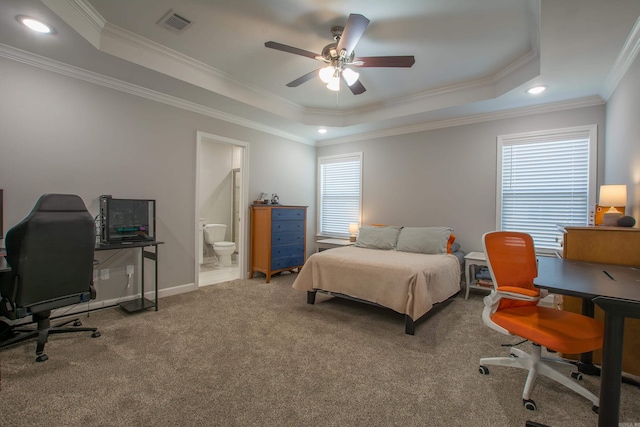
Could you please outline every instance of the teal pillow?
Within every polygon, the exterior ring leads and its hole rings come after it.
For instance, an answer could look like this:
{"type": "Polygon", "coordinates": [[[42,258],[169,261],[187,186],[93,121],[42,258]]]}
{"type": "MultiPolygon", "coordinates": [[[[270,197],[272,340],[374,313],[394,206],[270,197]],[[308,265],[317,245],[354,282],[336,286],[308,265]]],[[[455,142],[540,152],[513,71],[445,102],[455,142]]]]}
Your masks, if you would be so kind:
{"type": "Polygon", "coordinates": [[[354,245],[356,247],[374,249],[390,250],[395,249],[401,227],[395,226],[386,226],[382,227],[374,226],[364,226],[360,228],[357,240],[354,245]]]}

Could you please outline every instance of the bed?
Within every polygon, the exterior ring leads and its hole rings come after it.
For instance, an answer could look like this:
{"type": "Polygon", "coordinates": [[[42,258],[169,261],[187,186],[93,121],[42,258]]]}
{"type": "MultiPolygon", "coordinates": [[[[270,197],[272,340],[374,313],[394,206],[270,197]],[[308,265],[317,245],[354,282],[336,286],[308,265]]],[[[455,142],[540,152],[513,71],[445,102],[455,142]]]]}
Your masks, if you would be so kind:
{"type": "Polygon", "coordinates": [[[300,271],[293,285],[294,289],[307,291],[307,303],[314,304],[317,292],[350,299],[388,308],[405,315],[405,333],[414,335],[415,323],[437,304],[446,301],[460,291],[461,260],[464,253],[452,250],[451,229],[440,227],[373,227],[369,229],[363,227],[354,246],[343,247],[322,251],[310,256],[300,271]]]}

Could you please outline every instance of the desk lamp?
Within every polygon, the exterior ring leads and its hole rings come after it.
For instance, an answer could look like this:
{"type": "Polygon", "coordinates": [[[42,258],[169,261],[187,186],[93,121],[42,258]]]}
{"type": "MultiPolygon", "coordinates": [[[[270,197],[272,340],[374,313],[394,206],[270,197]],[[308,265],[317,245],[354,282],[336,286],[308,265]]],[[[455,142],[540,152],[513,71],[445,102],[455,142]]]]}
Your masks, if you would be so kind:
{"type": "Polygon", "coordinates": [[[355,242],[356,240],[356,234],[358,233],[359,229],[359,227],[357,223],[349,223],[350,242],[355,242]]]}
{"type": "Polygon", "coordinates": [[[622,213],[616,209],[616,206],[626,206],[627,198],[627,189],[626,185],[601,185],[600,189],[599,206],[610,206],[610,208],[603,216],[603,225],[608,226],[617,226],[617,221],[622,215],[622,213]]]}

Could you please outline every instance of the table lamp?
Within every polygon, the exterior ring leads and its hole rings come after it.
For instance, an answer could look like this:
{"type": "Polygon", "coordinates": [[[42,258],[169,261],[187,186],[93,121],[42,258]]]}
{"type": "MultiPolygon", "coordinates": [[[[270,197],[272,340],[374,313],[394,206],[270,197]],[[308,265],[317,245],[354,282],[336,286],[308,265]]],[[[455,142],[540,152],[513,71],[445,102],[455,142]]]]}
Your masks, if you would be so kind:
{"type": "Polygon", "coordinates": [[[350,242],[355,242],[356,240],[356,233],[358,233],[359,229],[359,225],[356,223],[349,223],[350,242]]]}
{"type": "Polygon", "coordinates": [[[627,198],[627,189],[626,185],[601,185],[600,189],[599,206],[608,206],[610,207],[608,211],[603,214],[603,225],[608,226],[617,226],[617,221],[622,215],[622,213],[616,209],[616,206],[626,206],[627,198]]]}

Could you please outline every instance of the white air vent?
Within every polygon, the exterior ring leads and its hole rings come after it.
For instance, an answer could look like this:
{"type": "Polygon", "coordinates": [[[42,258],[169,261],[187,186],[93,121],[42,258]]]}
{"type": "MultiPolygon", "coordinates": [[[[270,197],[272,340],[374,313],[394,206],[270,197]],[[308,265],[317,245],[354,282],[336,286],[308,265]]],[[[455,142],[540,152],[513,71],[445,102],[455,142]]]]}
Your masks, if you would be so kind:
{"type": "Polygon", "coordinates": [[[179,14],[172,10],[170,10],[156,23],[159,25],[169,30],[177,33],[181,33],[187,29],[192,23],[192,21],[179,14]]]}

